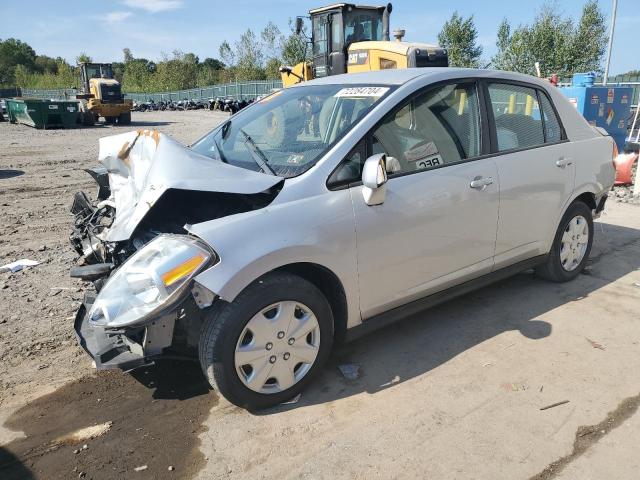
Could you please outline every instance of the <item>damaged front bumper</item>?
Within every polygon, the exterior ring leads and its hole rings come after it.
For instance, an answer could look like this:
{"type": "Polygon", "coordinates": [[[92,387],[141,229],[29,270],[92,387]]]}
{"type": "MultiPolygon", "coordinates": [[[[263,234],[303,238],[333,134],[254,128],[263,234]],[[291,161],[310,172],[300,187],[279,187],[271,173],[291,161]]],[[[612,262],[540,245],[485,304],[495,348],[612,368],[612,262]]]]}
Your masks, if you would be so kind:
{"type": "Polygon", "coordinates": [[[74,327],[78,342],[83,348],[94,360],[96,369],[101,370],[118,368],[124,370],[128,370],[147,365],[152,364],[154,359],[162,355],[163,350],[171,345],[173,341],[174,328],[177,315],[175,311],[169,313],[140,326],[119,328],[107,328],[93,324],[89,321],[88,314],[96,298],[96,294],[86,293],[83,302],[76,315],[74,327]]]}

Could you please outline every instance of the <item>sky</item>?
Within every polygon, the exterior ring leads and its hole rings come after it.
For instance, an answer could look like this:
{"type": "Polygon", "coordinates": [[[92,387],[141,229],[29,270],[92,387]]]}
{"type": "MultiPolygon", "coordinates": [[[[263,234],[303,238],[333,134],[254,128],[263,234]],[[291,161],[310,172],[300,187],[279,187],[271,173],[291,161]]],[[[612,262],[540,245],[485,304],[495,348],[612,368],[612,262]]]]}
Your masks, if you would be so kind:
{"type": "MultiPolygon", "coordinates": [[[[233,43],[247,27],[259,32],[271,19],[284,32],[288,32],[288,20],[298,15],[306,15],[309,9],[336,2],[329,0],[102,0],[98,1],[76,0],[0,0],[0,38],[17,38],[30,44],[38,53],[54,57],[61,56],[73,63],[78,53],[85,52],[98,62],[122,61],[122,48],[130,48],[134,56],[157,60],[175,50],[194,53],[202,59],[209,57],[218,58],[218,46],[224,40],[233,43]]],[[[545,0],[452,0],[446,1],[394,0],[391,18],[391,30],[403,28],[407,31],[405,40],[435,43],[441,26],[455,10],[465,16],[473,14],[478,32],[478,42],[482,45],[487,63],[495,51],[495,41],[498,24],[504,17],[514,26],[532,21],[545,0]]],[[[640,19],[637,0],[619,0],[610,73],[616,74],[640,68],[640,60],[634,50],[640,19]]],[[[561,12],[577,21],[585,0],[554,0],[561,12]]],[[[601,8],[610,19],[612,0],[599,0],[601,8]]],[[[384,4],[384,1],[362,0],[354,3],[384,4]]]]}

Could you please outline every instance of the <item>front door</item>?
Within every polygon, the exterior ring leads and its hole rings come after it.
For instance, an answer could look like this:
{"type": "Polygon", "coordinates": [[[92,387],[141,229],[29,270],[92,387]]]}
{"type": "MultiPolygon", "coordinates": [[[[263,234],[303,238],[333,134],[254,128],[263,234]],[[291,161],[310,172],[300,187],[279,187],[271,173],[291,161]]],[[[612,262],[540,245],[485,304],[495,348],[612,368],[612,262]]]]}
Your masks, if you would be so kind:
{"type": "Polygon", "coordinates": [[[476,83],[470,82],[443,85],[416,95],[388,115],[370,135],[369,153],[386,153],[388,179],[385,202],[371,207],[364,202],[361,186],[351,187],[357,238],[357,255],[361,310],[363,319],[489,272],[492,268],[497,224],[499,193],[497,169],[493,158],[482,158],[480,110],[476,83]]]}

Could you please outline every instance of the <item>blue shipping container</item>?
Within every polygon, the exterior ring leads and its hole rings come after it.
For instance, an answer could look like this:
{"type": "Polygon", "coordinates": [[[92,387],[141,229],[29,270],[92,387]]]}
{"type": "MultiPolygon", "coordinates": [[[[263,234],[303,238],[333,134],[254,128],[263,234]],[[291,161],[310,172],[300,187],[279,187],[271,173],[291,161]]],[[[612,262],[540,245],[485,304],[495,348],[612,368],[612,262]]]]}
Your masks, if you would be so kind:
{"type": "Polygon", "coordinates": [[[630,111],[633,89],[629,87],[576,86],[559,88],[563,93],[591,125],[604,128],[615,140],[621,152],[624,148],[627,131],[627,122],[630,116],[630,111]]]}

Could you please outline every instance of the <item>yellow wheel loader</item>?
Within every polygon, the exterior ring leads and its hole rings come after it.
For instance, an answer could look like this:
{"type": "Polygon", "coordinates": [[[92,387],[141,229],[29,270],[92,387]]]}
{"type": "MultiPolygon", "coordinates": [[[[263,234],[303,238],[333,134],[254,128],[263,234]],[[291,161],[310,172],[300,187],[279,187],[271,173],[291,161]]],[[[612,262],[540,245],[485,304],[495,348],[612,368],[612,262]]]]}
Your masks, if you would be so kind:
{"type": "Polygon", "coordinates": [[[83,125],[92,125],[103,117],[106,123],[128,125],[131,121],[132,100],[125,100],[121,90],[121,85],[114,77],[112,64],[84,63],[78,65],[80,72],[80,90],[76,97],[79,101],[83,125]]]}
{"type": "MultiPolygon", "coordinates": [[[[405,30],[394,31],[395,42],[389,39],[389,18],[393,7],[390,3],[385,6],[366,6],[343,3],[340,3],[308,11],[311,22],[311,35],[310,42],[312,50],[311,62],[304,62],[294,66],[282,66],[280,70],[284,87],[310,79],[338,74],[397,68],[424,67],[448,67],[448,55],[446,49],[428,44],[401,41],[405,30]]],[[[296,20],[296,33],[302,34],[303,19],[299,16],[296,20]]]]}

